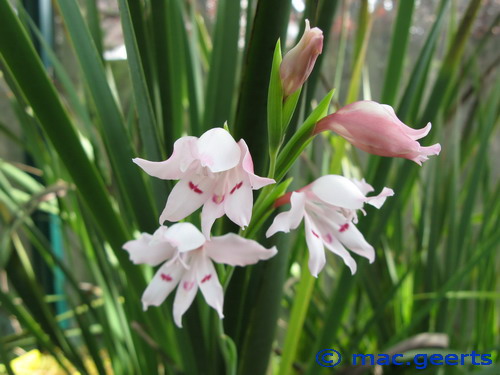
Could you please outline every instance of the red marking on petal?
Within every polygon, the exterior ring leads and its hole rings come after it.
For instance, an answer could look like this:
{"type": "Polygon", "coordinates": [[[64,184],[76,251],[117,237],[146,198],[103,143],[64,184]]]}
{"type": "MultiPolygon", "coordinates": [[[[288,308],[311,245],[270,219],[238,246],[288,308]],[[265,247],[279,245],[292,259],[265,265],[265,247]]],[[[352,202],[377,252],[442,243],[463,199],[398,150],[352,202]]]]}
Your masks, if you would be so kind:
{"type": "Polygon", "coordinates": [[[327,234],[325,239],[327,243],[331,243],[333,242],[333,238],[331,234],[329,233],[327,234]]]}
{"type": "Polygon", "coordinates": [[[219,204],[223,202],[225,198],[225,196],[223,195],[218,195],[214,194],[212,198],[212,201],[217,204],[219,204]]]}
{"type": "Polygon", "coordinates": [[[204,283],[210,280],[212,276],[213,275],[209,274],[205,276],[204,276],[202,280],[201,279],[201,283],[204,283]]]}
{"type": "Polygon", "coordinates": [[[202,190],[198,188],[198,186],[193,183],[194,182],[189,181],[189,188],[194,191],[194,192],[198,194],[202,194],[203,192],[202,190]]]}
{"type": "Polygon", "coordinates": [[[243,183],[241,180],[240,182],[233,187],[230,192],[230,194],[232,194],[237,190],[241,188],[243,183]]]}
{"type": "Polygon", "coordinates": [[[340,227],[339,232],[344,232],[349,228],[349,224],[347,223],[344,224],[340,227]]]}
{"type": "Polygon", "coordinates": [[[168,282],[172,281],[172,277],[169,275],[162,273],[161,275],[161,279],[164,281],[168,282]]]}
{"type": "Polygon", "coordinates": [[[316,237],[319,238],[320,236],[313,230],[311,230],[312,234],[316,237]]]}
{"type": "Polygon", "coordinates": [[[191,290],[194,285],[194,282],[190,282],[186,281],[183,284],[183,288],[187,291],[191,290]]]}

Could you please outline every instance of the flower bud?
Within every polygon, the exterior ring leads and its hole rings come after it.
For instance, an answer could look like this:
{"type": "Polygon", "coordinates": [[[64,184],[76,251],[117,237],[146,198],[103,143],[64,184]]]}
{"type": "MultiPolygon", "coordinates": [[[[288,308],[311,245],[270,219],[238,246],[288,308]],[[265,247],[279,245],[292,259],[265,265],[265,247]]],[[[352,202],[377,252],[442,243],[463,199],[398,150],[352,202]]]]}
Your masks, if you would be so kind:
{"type": "Polygon", "coordinates": [[[323,32],[318,28],[311,29],[308,19],[306,22],[306,27],[303,35],[298,44],[285,55],[280,66],[280,74],[285,98],[300,88],[309,76],[313,68],[318,55],[322,52],[323,42],[323,32]]]}
{"type": "Polygon", "coordinates": [[[439,155],[441,148],[440,144],[424,147],[419,144],[417,140],[427,135],[431,128],[430,122],[423,129],[412,129],[399,120],[391,106],[381,104],[371,101],[359,101],[346,106],[319,121],[314,131],[315,134],[327,130],[334,131],[358,148],[369,153],[381,156],[406,158],[415,162],[420,165],[431,155],[439,155]]]}

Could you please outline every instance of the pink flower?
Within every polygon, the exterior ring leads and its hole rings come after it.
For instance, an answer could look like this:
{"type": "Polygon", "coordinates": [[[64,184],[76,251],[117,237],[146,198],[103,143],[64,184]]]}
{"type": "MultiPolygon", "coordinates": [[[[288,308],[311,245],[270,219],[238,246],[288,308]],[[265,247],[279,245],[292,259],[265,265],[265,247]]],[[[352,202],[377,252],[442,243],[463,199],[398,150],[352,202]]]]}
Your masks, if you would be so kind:
{"type": "MultiPolygon", "coordinates": [[[[309,185],[291,194],[291,209],[276,216],[266,234],[267,238],[280,231],[288,233],[292,229],[296,229],[304,218],[307,245],[309,250],[309,268],[312,275],[316,277],[326,264],[324,246],[335,254],[341,257],[354,275],[357,268],[355,261],[345,247],[355,253],[368,259],[370,263],[374,261],[375,253],[373,248],[354,225],[357,221],[356,209],[362,209],[364,202],[379,208],[382,206],[386,198],[394,194],[393,190],[385,187],[378,196],[366,197],[367,193],[373,191],[372,187],[364,181],[356,181],[337,175],[326,175],[316,180],[309,185]]],[[[285,203],[282,199],[280,203],[285,203]]]]}
{"type": "Polygon", "coordinates": [[[381,156],[398,157],[409,159],[420,165],[431,155],[439,155],[441,147],[438,143],[428,147],[421,147],[417,140],[427,135],[431,128],[431,123],[421,129],[412,129],[399,120],[392,107],[371,101],[359,101],[346,106],[319,121],[316,126],[315,134],[326,130],[330,130],[335,132],[357,147],[366,152],[381,156]]]}
{"type": "Polygon", "coordinates": [[[309,76],[313,68],[319,54],[321,54],[323,45],[323,32],[318,28],[310,29],[310,25],[308,20],[306,20],[306,27],[303,35],[298,44],[285,55],[280,66],[280,74],[285,98],[293,93],[302,86],[309,76]]]}
{"type": "Polygon", "coordinates": [[[202,206],[202,229],[205,236],[209,237],[211,228],[215,220],[225,214],[235,223],[241,227],[246,227],[250,222],[253,204],[253,195],[252,191],[276,182],[272,179],[260,177],[254,174],[253,162],[246,143],[242,139],[237,143],[229,133],[222,128],[214,128],[204,133],[200,138],[194,137],[183,137],[175,142],[173,153],[169,159],[161,162],[153,162],[138,158],[132,160],[146,172],[153,177],[171,180],[180,180],[171,191],[164,209],[160,217],[160,225],[166,220],[175,222],[183,219],[202,206]]]}
{"type": "Polygon", "coordinates": [[[173,310],[174,320],[177,326],[182,327],[182,316],[193,302],[199,287],[208,305],[218,312],[220,318],[223,319],[223,289],[219,281],[213,262],[222,263],[234,266],[244,266],[268,259],[276,254],[276,248],[266,249],[255,241],[246,239],[232,233],[219,237],[213,237],[210,241],[206,240],[203,234],[191,223],[177,223],[170,227],[162,226],[152,235],[143,233],[139,239],[130,241],[124,244],[123,248],[129,252],[130,258],[135,264],[145,264],[156,266],[162,263],[148,286],[143,293],[142,300],[144,311],[150,306],[159,306],[177,286],[177,291],[175,296],[173,310]]]}

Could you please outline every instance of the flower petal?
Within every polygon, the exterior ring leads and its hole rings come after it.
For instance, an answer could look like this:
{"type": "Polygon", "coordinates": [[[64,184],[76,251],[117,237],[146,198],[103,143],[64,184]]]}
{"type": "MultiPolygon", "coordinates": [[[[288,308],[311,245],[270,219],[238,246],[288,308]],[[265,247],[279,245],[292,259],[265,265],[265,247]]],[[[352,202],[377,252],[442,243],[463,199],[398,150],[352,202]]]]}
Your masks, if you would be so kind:
{"type": "Polygon", "coordinates": [[[266,260],[274,256],[277,252],[276,248],[267,249],[255,241],[243,238],[233,233],[229,233],[223,236],[214,237],[204,245],[204,249],[208,257],[218,263],[222,263],[234,266],[243,266],[256,263],[260,260],[266,260]]]}
{"type": "Polygon", "coordinates": [[[223,316],[223,304],[224,294],[223,289],[220,283],[215,269],[210,259],[203,253],[197,257],[193,267],[196,267],[196,276],[198,285],[208,305],[215,309],[222,320],[223,316]]]}
{"type": "Polygon", "coordinates": [[[318,273],[322,270],[326,262],[324,250],[323,242],[320,237],[320,233],[318,229],[310,218],[306,215],[304,219],[306,236],[306,240],[309,251],[309,261],[308,263],[310,271],[313,277],[318,277],[318,273]]]}
{"type": "Polygon", "coordinates": [[[143,309],[146,310],[150,306],[158,306],[163,302],[176,286],[185,270],[183,266],[178,262],[168,262],[160,267],[143,293],[142,298],[143,309]]]}
{"type": "Polygon", "coordinates": [[[224,203],[224,210],[229,219],[242,228],[247,227],[251,219],[253,204],[253,193],[249,183],[243,180],[236,183],[234,186],[230,187],[230,191],[226,196],[224,203]]]}
{"type": "Polygon", "coordinates": [[[139,239],[129,241],[124,244],[123,247],[129,254],[131,261],[135,264],[147,264],[152,266],[156,266],[161,263],[174,256],[176,250],[167,242],[158,242],[153,240],[153,236],[146,233],[142,233],[139,239]]]}
{"type": "Polygon", "coordinates": [[[365,201],[365,197],[358,187],[352,181],[345,177],[338,175],[326,175],[319,178],[310,184],[310,188],[315,195],[322,201],[335,206],[343,208],[354,209],[362,208],[363,204],[365,201]]]}
{"type": "Polygon", "coordinates": [[[394,195],[394,191],[390,188],[384,187],[381,193],[380,193],[376,196],[366,197],[366,203],[367,203],[379,209],[384,203],[387,197],[392,196],[394,195]]]}
{"type": "Polygon", "coordinates": [[[238,143],[241,151],[242,157],[242,167],[244,171],[247,175],[251,186],[253,190],[257,190],[267,185],[275,183],[274,179],[267,178],[258,176],[254,174],[254,170],[253,161],[247,145],[245,141],[242,138],[238,143]]]}
{"type": "Polygon", "coordinates": [[[296,229],[300,223],[304,215],[305,209],[306,194],[299,192],[293,192],[290,199],[291,204],[291,208],[289,211],[283,212],[277,215],[274,220],[272,224],[269,228],[266,233],[266,237],[268,238],[276,233],[280,231],[287,233],[291,230],[296,229]]]}
{"type": "Polygon", "coordinates": [[[160,225],[166,220],[174,222],[181,220],[188,216],[204,204],[212,194],[212,190],[214,183],[214,179],[213,178],[191,174],[178,182],[172,190],[169,196],[165,207],[160,217],[160,225]]]}
{"type": "Polygon", "coordinates": [[[185,252],[196,249],[200,247],[204,244],[206,240],[202,233],[192,224],[187,222],[185,223],[178,223],[171,226],[168,229],[164,234],[164,238],[173,246],[180,252],[185,252]]]}
{"type": "Polygon", "coordinates": [[[357,265],[354,259],[344,247],[338,240],[334,235],[331,242],[325,242],[326,247],[335,254],[341,257],[346,265],[350,268],[352,274],[355,274],[357,269],[357,265]]]}
{"type": "Polygon", "coordinates": [[[175,297],[173,307],[173,311],[174,321],[176,325],[180,328],[182,328],[182,317],[192,303],[196,295],[198,288],[196,277],[196,267],[192,266],[191,268],[184,273],[179,283],[175,297]]]}
{"type": "Polygon", "coordinates": [[[361,232],[357,228],[356,226],[351,223],[347,223],[342,227],[343,229],[335,234],[339,241],[351,251],[359,255],[368,259],[372,264],[375,259],[375,253],[374,249],[365,239],[361,232]]]}
{"type": "Polygon", "coordinates": [[[196,137],[187,136],[179,139],[174,143],[174,149],[170,158],[164,161],[158,162],[154,162],[138,158],[133,159],[133,162],[140,166],[145,172],[154,177],[170,180],[175,179],[180,179],[184,173],[195,159],[192,151],[197,139],[196,137]]]}
{"type": "Polygon", "coordinates": [[[214,194],[212,198],[207,200],[204,205],[201,215],[201,222],[202,232],[207,239],[211,238],[210,237],[210,232],[215,220],[223,216],[224,214],[224,205],[222,199],[225,199],[225,197],[214,194]]]}
{"type": "Polygon", "coordinates": [[[240,148],[229,132],[222,128],[213,128],[204,133],[198,140],[197,145],[199,159],[202,166],[206,166],[213,172],[219,172],[228,170],[236,166],[240,160],[240,148]]]}

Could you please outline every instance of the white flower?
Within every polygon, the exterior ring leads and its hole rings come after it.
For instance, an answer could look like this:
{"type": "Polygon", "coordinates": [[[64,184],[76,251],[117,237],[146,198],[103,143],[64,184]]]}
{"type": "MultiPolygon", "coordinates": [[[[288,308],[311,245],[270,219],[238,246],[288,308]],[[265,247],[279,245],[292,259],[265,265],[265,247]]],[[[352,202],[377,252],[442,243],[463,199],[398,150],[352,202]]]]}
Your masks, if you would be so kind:
{"type": "Polygon", "coordinates": [[[219,281],[213,262],[222,263],[234,266],[244,266],[268,259],[276,254],[276,248],[266,249],[255,241],[246,239],[232,233],[217,237],[213,237],[208,242],[202,233],[193,225],[189,223],[177,223],[170,227],[162,226],[152,235],[143,233],[139,239],[130,241],[124,244],[123,248],[129,252],[131,260],[136,264],[147,264],[153,266],[161,265],[143,294],[142,299],[144,311],[150,306],[159,306],[177,286],[177,291],[175,296],[173,310],[174,320],[177,326],[182,327],[182,316],[193,302],[199,287],[208,305],[218,312],[220,318],[223,318],[223,289],[219,281]]]}
{"type": "Polygon", "coordinates": [[[354,225],[357,221],[356,209],[362,209],[364,203],[369,203],[377,208],[381,207],[387,196],[395,195],[392,189],[384,188],[379,195],[370,197],[364,196],[369,192],[373,191],[372,187],[364,181],[352,181],[345,177],[337,175],[328,175],[320,178],[309,185],[291,194],[291,209],[276,216],[266,234],[267,238],[280,231],[287,232],[298,227],[304,217],[306,240],[309,251],[309,268],[312,275],[316,277],[326,264],[324,246],[335,254],[342,258],[353,274],[356,272],[356,263],[345,247],[373,262],[375,257],[375,253],[373,248],[354,225]]]}

